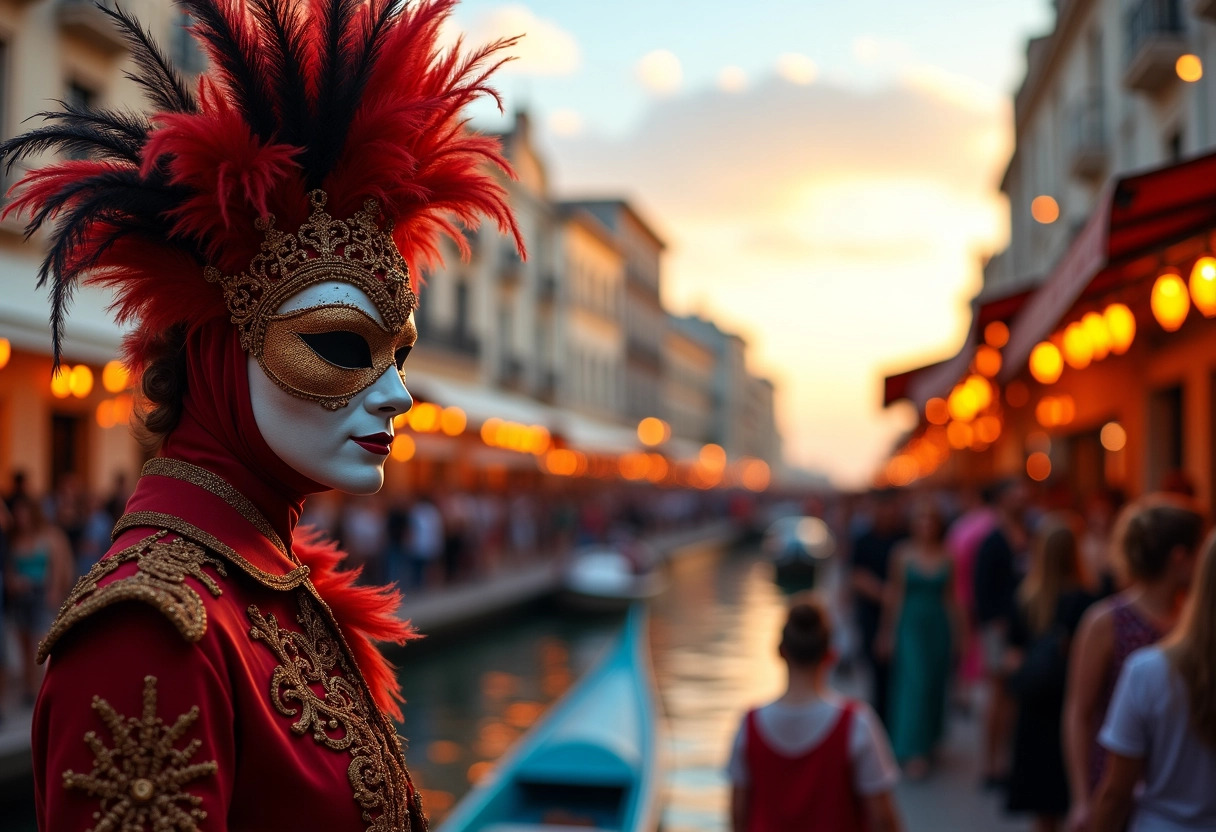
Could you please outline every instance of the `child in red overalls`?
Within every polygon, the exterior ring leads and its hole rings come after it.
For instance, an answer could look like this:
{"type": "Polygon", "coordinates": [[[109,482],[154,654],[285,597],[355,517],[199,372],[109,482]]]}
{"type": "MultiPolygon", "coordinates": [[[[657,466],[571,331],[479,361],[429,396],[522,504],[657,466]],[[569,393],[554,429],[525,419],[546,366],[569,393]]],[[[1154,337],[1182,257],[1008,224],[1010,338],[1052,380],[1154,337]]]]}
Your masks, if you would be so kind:
{"type": "Polygon", "coordinates": [[[840,697],[828,686],[828,675],[836,656],[832,646],[832,628],[828,612],[818,600],[803,596],[793,602],[778,652],[787,665],[789,680],[786,692],[776,701],[747,713],[738,732],[728,769],[732,785],[732,832],[898,832],[903,828],[891,793],[899,775],[885,732],[872,710],[865,704],[840,697]]]}

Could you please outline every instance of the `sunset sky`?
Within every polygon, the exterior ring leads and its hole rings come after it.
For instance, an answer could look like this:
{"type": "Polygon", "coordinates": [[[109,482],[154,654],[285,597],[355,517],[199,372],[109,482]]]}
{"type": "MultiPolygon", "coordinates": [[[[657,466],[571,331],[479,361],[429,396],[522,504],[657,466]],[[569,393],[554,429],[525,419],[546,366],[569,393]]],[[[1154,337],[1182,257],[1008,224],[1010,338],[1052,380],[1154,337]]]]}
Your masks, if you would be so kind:
{"type": "MultiPolygon", "coordinates": [[[[498,80],[509,111],[525,106],[537,122],[557,196],[623,194],[635,202],[669,242],[663,299],[673,311],[703,313],[749,338],[753,369],[771,376],[779,386],[778,417],[790,463],[827,472],[841,486],[867,482],[910,413],[881,411],[881,376],[955,353],[968,323],[967,301],[979,289],[981,256],[1004,247],[1008,213],[996,187],[1011,148],[1011,94],[1023,73],[1025,39],[1050,29],[1052,4],[1046,0],[867,0],[757,0],[748,4],[691,0],[618,0],[614,3],[533,0],[525,4],[465,0],[456,13],[458,26],[474,41],[526,31],[516,62],[498,80]]],[[[494,112],[478,111],[477,123],[489,130],[505,126],[494,112]]]]}

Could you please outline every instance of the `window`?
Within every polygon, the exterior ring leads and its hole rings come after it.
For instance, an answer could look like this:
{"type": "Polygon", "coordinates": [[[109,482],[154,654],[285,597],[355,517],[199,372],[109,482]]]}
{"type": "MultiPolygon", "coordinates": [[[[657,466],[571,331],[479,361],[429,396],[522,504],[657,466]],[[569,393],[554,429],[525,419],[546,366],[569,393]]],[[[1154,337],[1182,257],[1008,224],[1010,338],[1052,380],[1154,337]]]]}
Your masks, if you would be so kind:
{"type": "Polygon", "coordinates": [[[1182,129],[1178,128],[1167,137],[1166,149],[1167,158],[1170,163],[1177,163],[1181,161],[1183,156],[1183,142],[1182,129]]]}
{"type": "MultiPolygon", "coordinates": [[[[76,81],[71,81],[68,85],[64,99],[65,103],[72,107],[86,109],[91,107],[95,104],[97,96],[94,90],[76,81]]],[[[64,154],[70,159],[85,159],[87,154],[76,151],[71,151],[64,154]]]]}

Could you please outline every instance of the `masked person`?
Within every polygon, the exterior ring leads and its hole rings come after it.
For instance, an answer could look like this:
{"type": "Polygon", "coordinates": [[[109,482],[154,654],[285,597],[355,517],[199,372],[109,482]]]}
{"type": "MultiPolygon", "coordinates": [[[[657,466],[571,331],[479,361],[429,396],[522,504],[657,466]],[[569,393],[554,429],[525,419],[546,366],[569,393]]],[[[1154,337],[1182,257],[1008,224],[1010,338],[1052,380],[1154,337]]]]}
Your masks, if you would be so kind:
{"type": "Polygon", "coordinates": [[[404,641],[410,631],[396,616],[399,596],[386,588],[358,587],[335,547],[296,527],[305,495],[331,489],[366,495],[380,489],[396,416],[410,409],[402,365],[415,341],[416,271],[437,261],[441,232],[463,242],[453,218],[471,227],[488,215],[523,248],[494,165],[507,170],[496,140],[467,131],[460,112],[482,93],[503,41],[467,55],[438,48],[439,31],[455,0],[427,0],[404,7],[396,1],[180,0],[212,67],[193,89],[182,81],[139,25],[120,11],[102,6],[130,42],[138,81],[157,110],[149,116],[68,106],[0,150],[9,163],[50,147],[75,156],[31,172],[20,183],[12,210],[28,214],[32,232],[55,220],[41,277],[51,285],[56,362],[67,301],[79,280],[112,289],[117,320],[132,327],[123,347],[140,396],[137,430],[156,450],[116,526],[112,549],[73,589],[39,651],[49,663],[32,724],[35,789],[40,829],[425,830],[426,822],[393,721],[401,719],[399,687],[373,640],[404,641]]]}

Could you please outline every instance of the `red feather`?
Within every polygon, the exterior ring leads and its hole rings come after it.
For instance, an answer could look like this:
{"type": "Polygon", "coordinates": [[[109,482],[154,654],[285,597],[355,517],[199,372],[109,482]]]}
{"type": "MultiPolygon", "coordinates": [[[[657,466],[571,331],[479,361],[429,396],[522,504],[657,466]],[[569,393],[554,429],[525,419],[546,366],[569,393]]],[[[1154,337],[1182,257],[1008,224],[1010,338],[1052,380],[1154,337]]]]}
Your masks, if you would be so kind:
{"type": "Polygon", "coordinates": [[[398,721],[403,719],[400,705],[404,702],[394,667],[375,645],[376,641],[401,644],[421,636],[397,615],[401,602],[401,592],[390,586],[359,586],[354,583],[362,570],[339,568],[348,555],[314,528],[298,527],[293,536],[292,549],[302,564],[311,568],[310,578],[318,593],[332,611],[378,706],[387,714],[398,721]]]}

